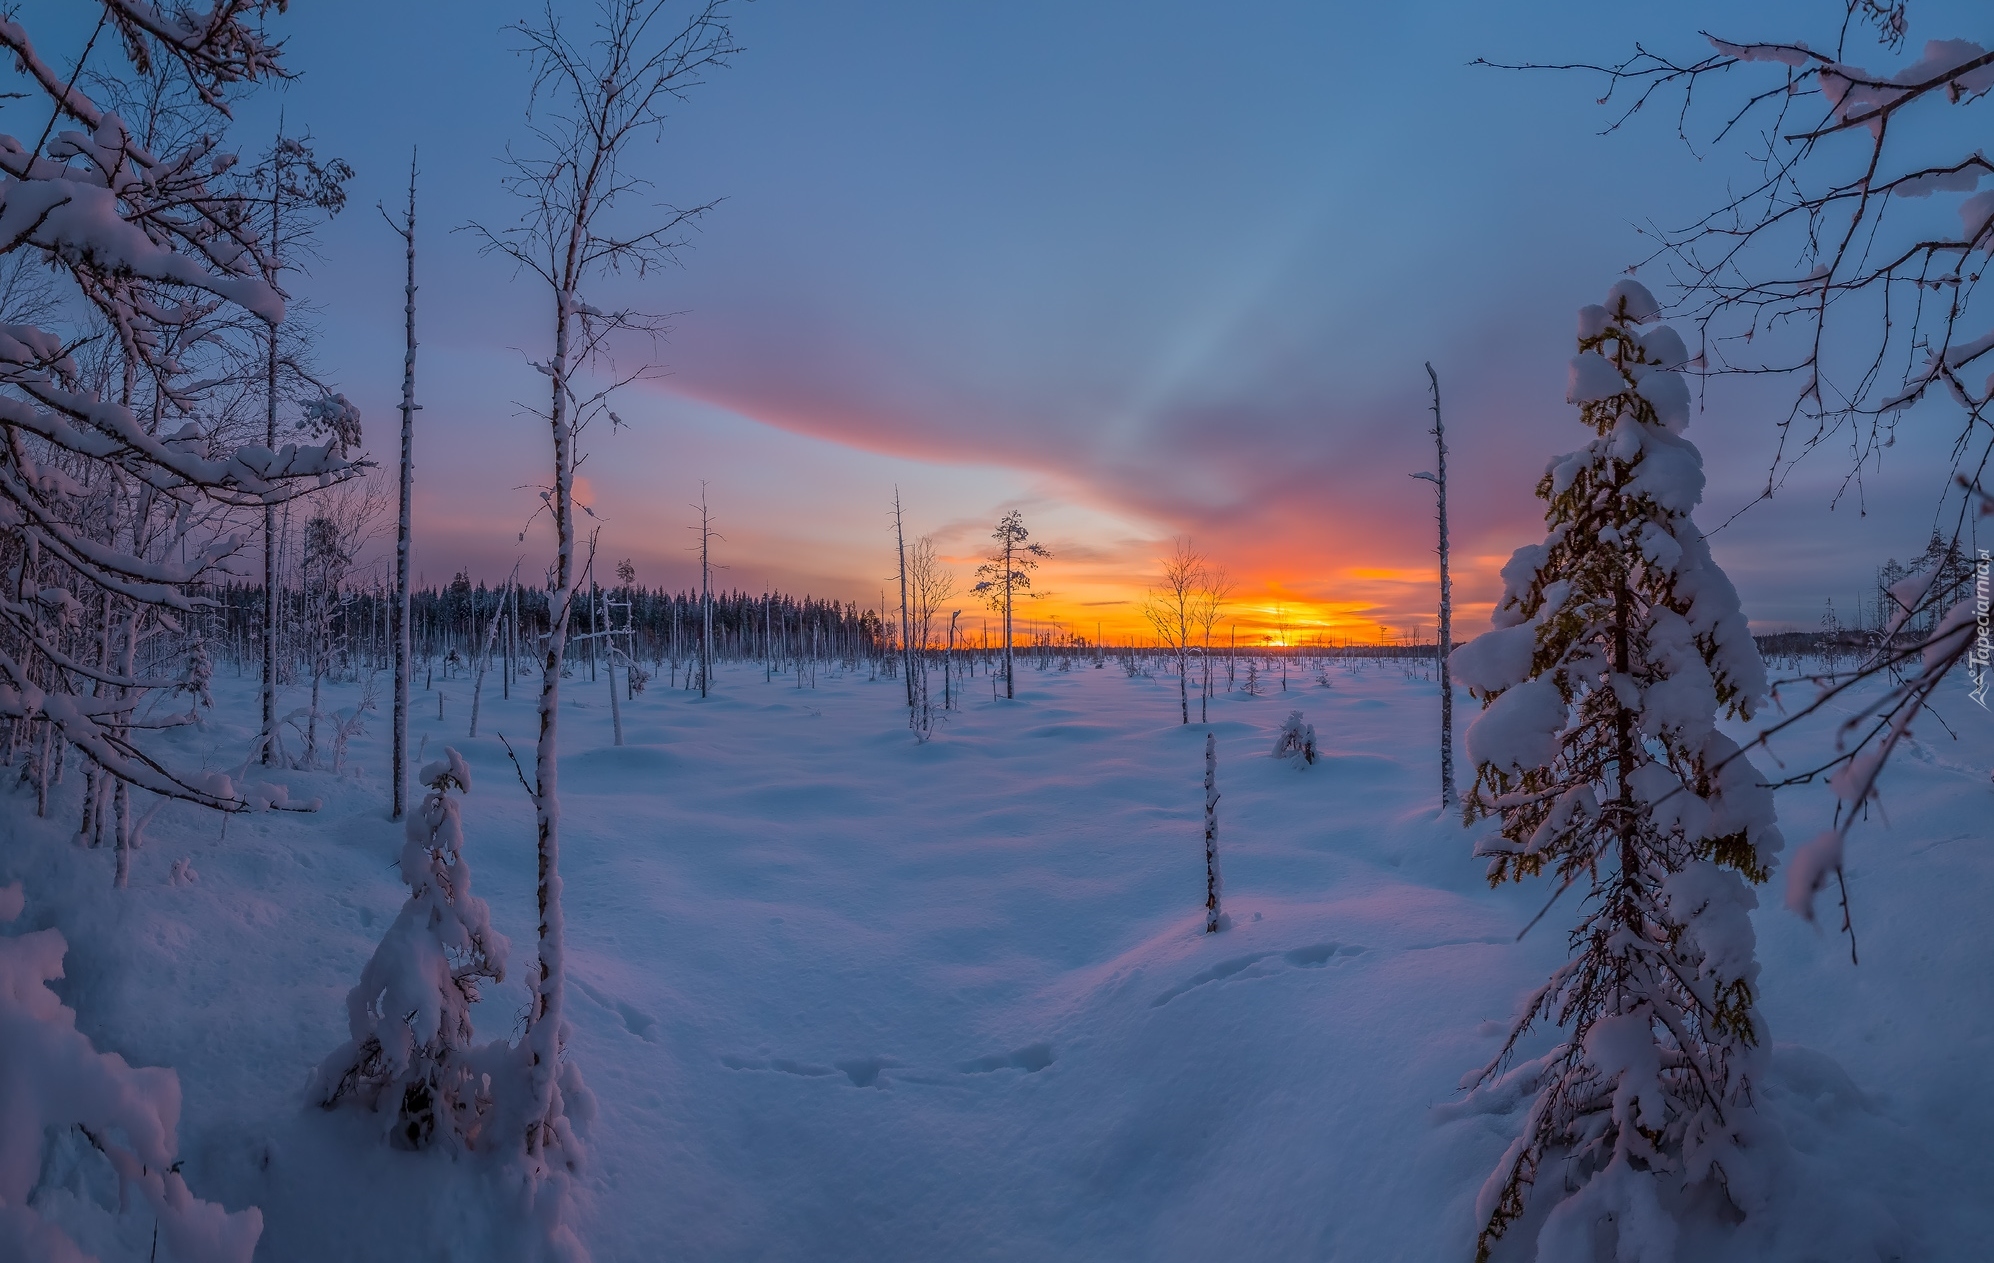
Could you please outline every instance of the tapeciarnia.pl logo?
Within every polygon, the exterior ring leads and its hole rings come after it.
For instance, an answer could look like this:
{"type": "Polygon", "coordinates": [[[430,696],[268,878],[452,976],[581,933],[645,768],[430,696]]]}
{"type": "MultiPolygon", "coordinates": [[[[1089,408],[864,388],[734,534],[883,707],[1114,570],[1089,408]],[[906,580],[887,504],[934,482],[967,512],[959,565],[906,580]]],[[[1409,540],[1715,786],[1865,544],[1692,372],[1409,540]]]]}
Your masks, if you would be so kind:
{"type": "Polygon", "coordinates": [[[1990,633],[1990,591],[1994,586],[1994,558],[1990,558],[1990,550],[1978,549],[1975,570],[1975,608],[1976,624],[1975,643],[1967,658],[1968,672],[1974,686],[1969,696],[1984,708],[1988,707],[1990,685],[1994,685],[1994,672],[1990,672],[1990,658],[1994,656],[1994,634],[1990,633]]]}

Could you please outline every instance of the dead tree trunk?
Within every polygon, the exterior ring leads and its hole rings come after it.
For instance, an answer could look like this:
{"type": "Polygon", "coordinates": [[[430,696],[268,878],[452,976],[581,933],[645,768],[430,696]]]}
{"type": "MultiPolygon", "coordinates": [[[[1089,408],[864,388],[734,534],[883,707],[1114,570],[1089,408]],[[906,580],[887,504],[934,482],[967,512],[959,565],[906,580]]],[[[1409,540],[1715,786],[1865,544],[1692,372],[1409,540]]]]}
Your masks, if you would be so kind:
{"type": "Polygon", "coordinates": [[[901,653],[906,697],[910,718],[910,726],[915,724],[914,714],[916,703],[913,669],[914,664],[908,604],[908,581],[902,508],[896,486],[894,504],[896,543],[900,597],[899,617],[901,632],[901,653]]]}
{"type": "Polygon", "coordinates": [[[392,819],[402,820],[406,809],[408,711],[412,680],[411,609],[412,462],[413,412],[419,407],[415,402],[415,368],[417,344],[415,334],[415,226],[416,164],[412,150],[408,208],[403,223],[396,228],[406,243],[405,309],[405,360],[400,409],[402,420],[399,474],[399,505],[396,556],[396,595],[393,618],[395,680],[392,707],[392,819]]]}
{"type": "Polygon", "coordinates": [[[1452,724],[1453,699],[1449,658],[1451,653],[1451,589],[1447,489],[1446,449],[1437,375],[1428,362],[1425,366],[1431,383],[1434,424],[1431,431],[1436,441],[1437,473],[1413,475],[1434,483],[1437,500],[1439,591],[1437,649],[1441,700],[1441,723],[1440,746],[1442,809],[1452,808],[1456,801],[1453,759],[1452,724]]]}
{"type": "MultiPolygon", "coordinates": [[[[263,653],[260,695],[261,725],[261,763],[269,765],[275,758],[276,710],[278,554],[276,530],[276,507],[266,503],[263,509],[264,565],[263,653]]],[[[274,155],[266,280],[274,289],[276,284],[284,178],[283,147],[281,134],[274,155]]],[[[266,449],[277,452],[277,383],[279,363],[278,330],[274,324],[267,328],[265,376],[266,400],[266,449]]]]}
{"type": "Polygon", "coordinates": [[[1217,848],[1217,804],[1220,798],[1216,788],[1216,735],[1208,732],[1205,745],[1205,855],[1207,868],[1206,933],[1217,933],[1221,928],[1221,910],[1222,880],[1217,848]]]}

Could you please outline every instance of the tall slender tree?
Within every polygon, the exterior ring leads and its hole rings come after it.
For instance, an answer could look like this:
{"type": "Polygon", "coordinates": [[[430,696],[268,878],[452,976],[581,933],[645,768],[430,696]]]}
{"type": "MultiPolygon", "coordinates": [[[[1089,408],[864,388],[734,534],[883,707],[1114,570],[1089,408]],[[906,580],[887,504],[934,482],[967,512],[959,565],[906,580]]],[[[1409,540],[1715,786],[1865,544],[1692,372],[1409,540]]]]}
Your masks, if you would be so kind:
{"type": "Polygon", "coordinates": [[[1031,541],[1019,510],[1011,510],[1000,519],[992,535],[999,548],[977,571],[980,580],[970,588],[973,593],[984,596],[992,609],[1002,614],[1002,659],[1006,699],[1015,698],[1013,666],[1013,621],[1014,601],[1019,593],[1032,594],[1031,575],[1041,561],[1053,555],[1044,545],[1031,541]]]}
{"type": "Polygon", "coordinates": [[[1189,540],[1180,538],[1174,542],[1171,555],[1163,559],[1161,580],[1149,591],[1143,611],[1163,646],[1176,660],[1180,697],[1180,722],[1188,725],[1188,674],[1189,652],[1196,630],[1201,624],[1201,594],[1206,590],[1208,578],[1205,558],[1193,549],[1189,540]]]}
{"type": "Polygon", "coordinates": [[[556,546],[539,702],[539,732],[530,791],[537,816],[539,959],[525,1038],[531,1096],[520,1136],[530,1169],[540,1178],[572,1166],[576,1142],[568,1121],[564,1093],[581,1090],[579,1072],[564,1059],[565,935],[561,903],[558,732],[561,674],[576,597],[576,531],[574,489],[579,436],[592,419],[619,420],[607,405],[614,391],[651,371],[647,366],[589,387],[589,369],[608,366],[609,345],[621,335],[663,336],[663,319],[631,308],[601,308],[587,301],[582,290],[624,270],[640,276],[674,258],[684,231],[710,204],[666,212],[646,225],[618,223],[620,209],[649,187],[625,162],[632,144],[660,133],[670,108],[738,51],[728,22],[726,0],[707,0],[678,30],[668,30],[665,0],[602,0],[581,39],[550,3],[537,20],[512,26],[535,67],[528,122],[541,153],[513,158],[507,185],[526,205],[516,227],[496,231],[472,224],[486,246],[544,284],[552,304],[549,356],[534,366],[548,381],[547,423],[552,441],[550,480],[542,494],[553,523],[556,546]]]}
{"type": "MultiPolygon", "coordinates": [[[[310,214],[335,217],[346,203],[345,182],[354,176],[351,167],[339,158],[320,163],[307,139],[284,136],[281,125],[269,156],[256,173],[268,222],[263,268],[267,284],[282,293],[281,273],[296,269],[296,258],[311,250],[310,214]]],[[[281,546],[277,526],[278,506],[266,503],[263,513],[264,572],[263,651],[260,697],[263,764],[275,762],[281,546]]],[[[297,372],[297,360],[284,354],[284,325],[272,324],[265,331],[265,446],[274,453],[279,449],[279,406],[285,367],[297,372]]]]}
{"type": "Polygon", "coordinates": [[[400,225],[388,221],[405,242],[405,355],[400,407],[401,427],[398,471],[398,517],[396,551],[396,586],[392,625],[394,674],[391,726],[392,790],[391,817],[401,820],[406,811],[408,749],[407,740],[408,712],[412,682],[411,599],[412,493],[413,471],[413,413],[421,407],[415,402],[416,334],[416,248],[415,244],[417,176],[416,153],[412,148],[407,209],[400,225]]]}
{"type": "Polygon", "coordinates": [[[896,485],[893,505],[899,596],[900,649],[910,726],[918,726],[915,714],[916,704],[910,612],[908,599],[909,591],[908,563],[904,532],[904,514],[896,485]]]}
{"type": "Polygon", "coordinates": [[[1439,593],[1437,647],[1441,703],[1440,759],[1441,769],[1441,799],[1443,812],[1455,805],[1456,797],[1453,757],[1453,692],[1450,659],[1452,650],[1451,623],[1451,592],[1448,514],[1446,448],[1437,375],[1430,362],[1425,364],[1431,387],[1434,423],[1431,431],[1436,443],[1436,472],[1420,472],[1411,476],[1432,482],[1436,492],[1439,572],[1439,593]]]}
{"type": "MultiPolygon", "coordinates": [[[[905,638],[909,647],[908,662],[914,683],[911,709],[916,730],[924,736],[931,732],[934,719],[928,676],[936,637],[934,623],[944,602],[954,594],[954,577],[945,566],[930,535],[923,535],[903,550],[908,602],[905,638]]],[[[949,708],[950,690],[948,675],[953,659],[944,658],[944,712],[949,708]]]]}
{"type": "Polygon", "coordinates": [[[699,531],[700,535],[699,549],[701,574],[700,600],[699,687],[702,699],[709,695],[710,680],[714,658],[713,598],[711,584],[711,541],[720,537],[712,528],[712,520],[706,497],[706,483],[701,482],[701,500],[696,507],[700,515],[699,531]]]}
{"type": "Polygon", "coordinates": [[[1214,685],[1212,634],[1217,623],[1224,615],[1234,584],[1225,567],[1209,563],[1204,566],[1200,584],[1195,594],[1193,608],[1201,635],[1202,656],[1201,723],[1209,721],[1209,705],[1214,685]]]}

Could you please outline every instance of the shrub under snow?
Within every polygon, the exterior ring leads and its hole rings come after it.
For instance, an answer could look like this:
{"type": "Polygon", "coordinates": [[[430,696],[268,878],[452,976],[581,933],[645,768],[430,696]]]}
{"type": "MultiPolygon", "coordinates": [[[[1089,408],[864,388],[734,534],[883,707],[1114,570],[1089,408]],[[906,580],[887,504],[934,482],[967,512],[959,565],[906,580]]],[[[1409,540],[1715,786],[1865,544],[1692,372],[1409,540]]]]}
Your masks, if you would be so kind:
{"type": "Polygon", "coordinates": [[[1289,714],[1277,738],[1272,751],[1272,757],[1289,760],[1299,767],[1313,764],[1319,756],[1315,732],[1312,725],[1305,723],[1301,710],[1293,710],[1289,714]]]}
{"type": "MultiPolygon", "coordinates": [[[[0,1258],[31,1263],[85,1263],[89,1259],[59,1227],[42,1219],[28,1203],[39,1179],[45,1135],[51,1129],[77,1128],[109,1160],[124,1188],[136,1188],[154,1212],[169,1257],[185,1263],[249,1263],[262,1230],[262,1216],[255,1207],[232,1213],[192,1196],[178,1170],[176,1130],[180,1106],[179,1081],[172,1069],[130,1066],[116,1053],[100,1053],[75,1027],[76,1016],[45,983],[62,976],[67,943],[58,930],[46,929],[0,939],[0,1258]]],[[[19,883],[0,889],[0,920],[14,920],[24,905],[19,883]]]]}

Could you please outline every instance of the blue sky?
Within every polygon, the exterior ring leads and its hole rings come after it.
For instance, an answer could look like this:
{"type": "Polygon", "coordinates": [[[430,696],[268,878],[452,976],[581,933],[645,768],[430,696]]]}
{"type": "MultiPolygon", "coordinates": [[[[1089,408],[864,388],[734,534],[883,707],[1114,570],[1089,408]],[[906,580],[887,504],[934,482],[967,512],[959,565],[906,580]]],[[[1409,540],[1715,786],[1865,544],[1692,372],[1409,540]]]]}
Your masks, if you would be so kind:
{"type": "MultiPolygon", "coordinates": [[[[1531,488],[1547,457],[1583,441],[1562,389],[1574,315],[1644,253],[1636,223],[1681,224],[1745,172],[1737,150],[1698,159],[1659,115],[1605,137],[1596,78],[1476,69],[1470,60],[1607,60],[1639,41],[1694,56],[1703,27],[1751,38],[1820,30],[1840,6],[1808,4],[1650,6],[1153,2],[833,4],[756,0],[734,17],[743,53],[687,104],[641,160],[664,202],[720,199],[676,269],[618,293],[678,317],[657,358],[671,374],[623,401],[626,431],[595,436],[584,477],[606,524],[603,547],[658,583],[692,574],[687,525],[703,479],[719,520],[726,582],[865,598],[891,570],[886,510],[897,484],[916,532],[932,532],[965,573],[997,513],[1017,505],[1061,557],[1046,577],[1070,617],[1128,618],[1155,556],[1180,534],[1234,569],[1249,607],[1284,601],[1358,623],[1429,627],[1430,493],[1404,475],[1430,465],[1423,360],[1440,370],[1454,454],[1456,542],[1466,603],[1487,602],[1500,559],[1542,530],[1531,488]]],[[[418,565],[433,580],[463,566],[496,578],[520,555],[538,572],[544,542],[518,543],[547,439],[517,407],[545,382],[525,364],[546,343],[547,299],[451,228],[513,219],[498,157],[523,139],[526,71],[502,25],[531,11],[515,3],[301,1],[274,22],[300,78],[238,110],[245,136],[269,130],[278,108],[358,169],[351,208],[323,234],[323,257],[299,288],[320,309],[323,366],[362,407],[376,454],[391,452],[400,363],[400,244],[372,206],[400,199],[411,145],[422,154],[418,565]]],[[[1916,552],[1929,528],[1947,434],[1916,425],[1864,483],[1864,513],[1835,498],[1847,461],[1826,452],[1715,541],[1759,625],[1813,624],[1828,597],[1845,611],[1886,556],[1916,552]]],[[[1721,385],[1690,427],[1711,471],[1705,527],[1727,518],[1762,484],[1780,398],[1721,385]]],[[[1984,34],[1985,16],[1966,4],[1915,4],[1913,37],[1984,34]]]]}

